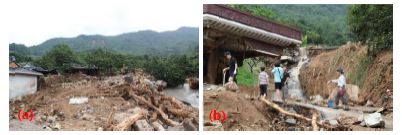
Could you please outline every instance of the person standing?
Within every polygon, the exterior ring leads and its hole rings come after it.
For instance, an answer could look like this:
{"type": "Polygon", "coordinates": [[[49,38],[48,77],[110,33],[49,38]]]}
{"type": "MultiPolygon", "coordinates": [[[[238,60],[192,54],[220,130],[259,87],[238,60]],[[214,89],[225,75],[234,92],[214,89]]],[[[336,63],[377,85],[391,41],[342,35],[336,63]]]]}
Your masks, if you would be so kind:
{"type": "Polygon", "coordinates": [[[344,106],[344,110],[349,110],[348,105],[348,99],[346,91],[346,79],[344,75],[344,72],[342,68],[338,68],[337,71],[339,75],[338,79],[333,79],[335,80],[328,81],[328,83],[336,83],[338,88],[337,95],[336,93],[335,99],[335,103],[334,108],[338,108],[339,103],[339,99],[340,101],[341,99],[344,106]]]}
{"type": "Polygon", "coordinates": [[[290,74],[286,66],[285,65],[281,65],[283,70],[282,86],[282,94],[283,100],[284,102],[286,98],[287,99],[289,98],[288,87],[288,81],[290,78],[290,74]]]}
{"type": "Polygon", "coordinates": [[[230,52],[225,52],[225,56],[229,61],[227,65],[228,65],[228,67],[223,69],[223,73],[226,73],[226,71],[229,71],[229,80],[234,80],[232,81],[237,82],[236,76],[237,72],[237,69],[238,67],[236,59],[233,57],[232,57],[230,52]]]}
{"type": "Polygon", "coordinates": [[[283,74],[283,70],[280,66],[280,62],[276,63],[274,68],[273,68],[271,72],[273,73],[275,85],[276,93],[276,97],[274,98],[278,101],[281,101],[282,100],[281,96],[282,82],[283,74]]]}
{"type": "Polygon", "coordinates": [[[265,71],[265,67],[262,67],[260,68],[261,72],[259,74],[258,78],[258,82],[260,90],[260,97],[261,97],[265,98],[267,95],[268,82],[270,81],[268,81],[269,77],[268,75],[265,71]]]}

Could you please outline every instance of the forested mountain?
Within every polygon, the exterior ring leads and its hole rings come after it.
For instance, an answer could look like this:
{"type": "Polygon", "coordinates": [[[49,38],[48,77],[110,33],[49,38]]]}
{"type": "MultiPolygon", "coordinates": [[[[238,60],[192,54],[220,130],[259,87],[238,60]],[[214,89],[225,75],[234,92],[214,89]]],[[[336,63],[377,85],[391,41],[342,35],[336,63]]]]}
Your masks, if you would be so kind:
{"type": "MultiPolygon", "coordinates": [[[[148,30],[123,34],[115,36],[89,35],[82,35],[72,38],[53,38],[46,41],[36,46],[28,47],[29,54],[33,56],[41,56],[51,49],[56,45],[60,44],[64,44],[68,45],[71,49],[78,52],[82,51],[91,50],[98,48],[103,48],[112,50],[123,53],[128,54],[139,56],[147,54],[148,55],[158,55],[183,54],[190,52],[198,51],[198,28],[186,27],[182,27],[175,31],[157,32],[148,30]]],[[[19,52],[19,50],[23,50],[26,55],[26,50],[20,48],[24,48],[15,44],[10,44],[10,51],[14,51],[19,52]]]]}
{"type": "Polygon", "coordinates": [[[285,4],[275,4],[271,5],[228,5],[234,8],[259,16],[287,25],[296,27],[303,31],[303,38],[306,40],[307,44],[321,45],[334,46],[340,45],[346,42],[351,39],[351,33],[348,27],[347,22],[347,17],[348,5],[326,5],[320,4],[316,5],[302,4],[297,5],[285,4]]]}

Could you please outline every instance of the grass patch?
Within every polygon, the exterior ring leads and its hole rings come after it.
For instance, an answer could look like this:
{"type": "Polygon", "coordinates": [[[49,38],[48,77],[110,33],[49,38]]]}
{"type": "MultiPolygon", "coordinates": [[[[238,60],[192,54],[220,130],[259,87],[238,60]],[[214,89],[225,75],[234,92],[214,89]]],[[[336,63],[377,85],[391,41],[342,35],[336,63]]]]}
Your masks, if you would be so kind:
{"type": "Polygon", "coordinates": [[[368,56],[366,55],[364,55],[359,58],[360,59],[358,64],[357,64],[356,68],[353,69],[348,76],[348,77],[352,83],[357,85],[361,88],[363,86],[364,80],[365,80],[367,75],[366,75],[368,68],[371,64],[372,62],[368,56]]]}
{"type": "Polygon", "coordinates": [[[249,86],[254,86],[257,82],[257,75],[254,75],[257,73],[252,73],[248,70],[250,69],[246,69],[245,66],[241,66],[243,67],[239,67],[237,73],[238,71],[237,77],[236,75],[237,79],[237,83],[240,85],[249,86]]]}

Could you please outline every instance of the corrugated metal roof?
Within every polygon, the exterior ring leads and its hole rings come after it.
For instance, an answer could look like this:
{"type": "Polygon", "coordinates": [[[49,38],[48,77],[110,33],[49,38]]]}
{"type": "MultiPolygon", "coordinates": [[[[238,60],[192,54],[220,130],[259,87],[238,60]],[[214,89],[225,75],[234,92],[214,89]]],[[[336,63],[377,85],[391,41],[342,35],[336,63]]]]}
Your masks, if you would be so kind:
{"type": "Polygon", "coordinates": [[[9,74],[15,75],[16,74],[32,75],[35,76],[41,76],[44,74],[37,72],[33,71],[22,68],[9,68],[9,74]]]}

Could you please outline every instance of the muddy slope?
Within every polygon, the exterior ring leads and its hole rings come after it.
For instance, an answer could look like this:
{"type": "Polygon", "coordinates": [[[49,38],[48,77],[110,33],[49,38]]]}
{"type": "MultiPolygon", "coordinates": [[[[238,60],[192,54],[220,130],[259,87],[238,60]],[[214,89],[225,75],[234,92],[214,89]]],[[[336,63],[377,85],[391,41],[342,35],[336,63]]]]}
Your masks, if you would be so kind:
{"type": "MultiPolygon", "coordinates": [[[[311,61],[302,68],[300,75],[300,79],[301,85],[306,96],[311,96],[319,94],[325,98],[328,98],[331,92],[335,87],[334,85],[327,85],[328,80],[336,79],[337,77],[336,69],[340,67],[344,69],[348,84],[352,84],[357,81],[351,79],[357,68],[361,68],[363,66],[359,65],[361,59],[365,58],[367,53],[367,47],[355,44],[347,44],[335,50],[323,53],[311,58],[311,61]]],[[[373,101],[376,106],[381,106],[382,98],[386,93],[386,89],[392,89],[393,75],[393,62],[392,51],[386,51],[377,55],[371,62],[364,71],[362,77],[355,77],[355,79],[361,79],[359,85],[360,89],[359,100],[362,104],[368,100],[373,101]]]]}

